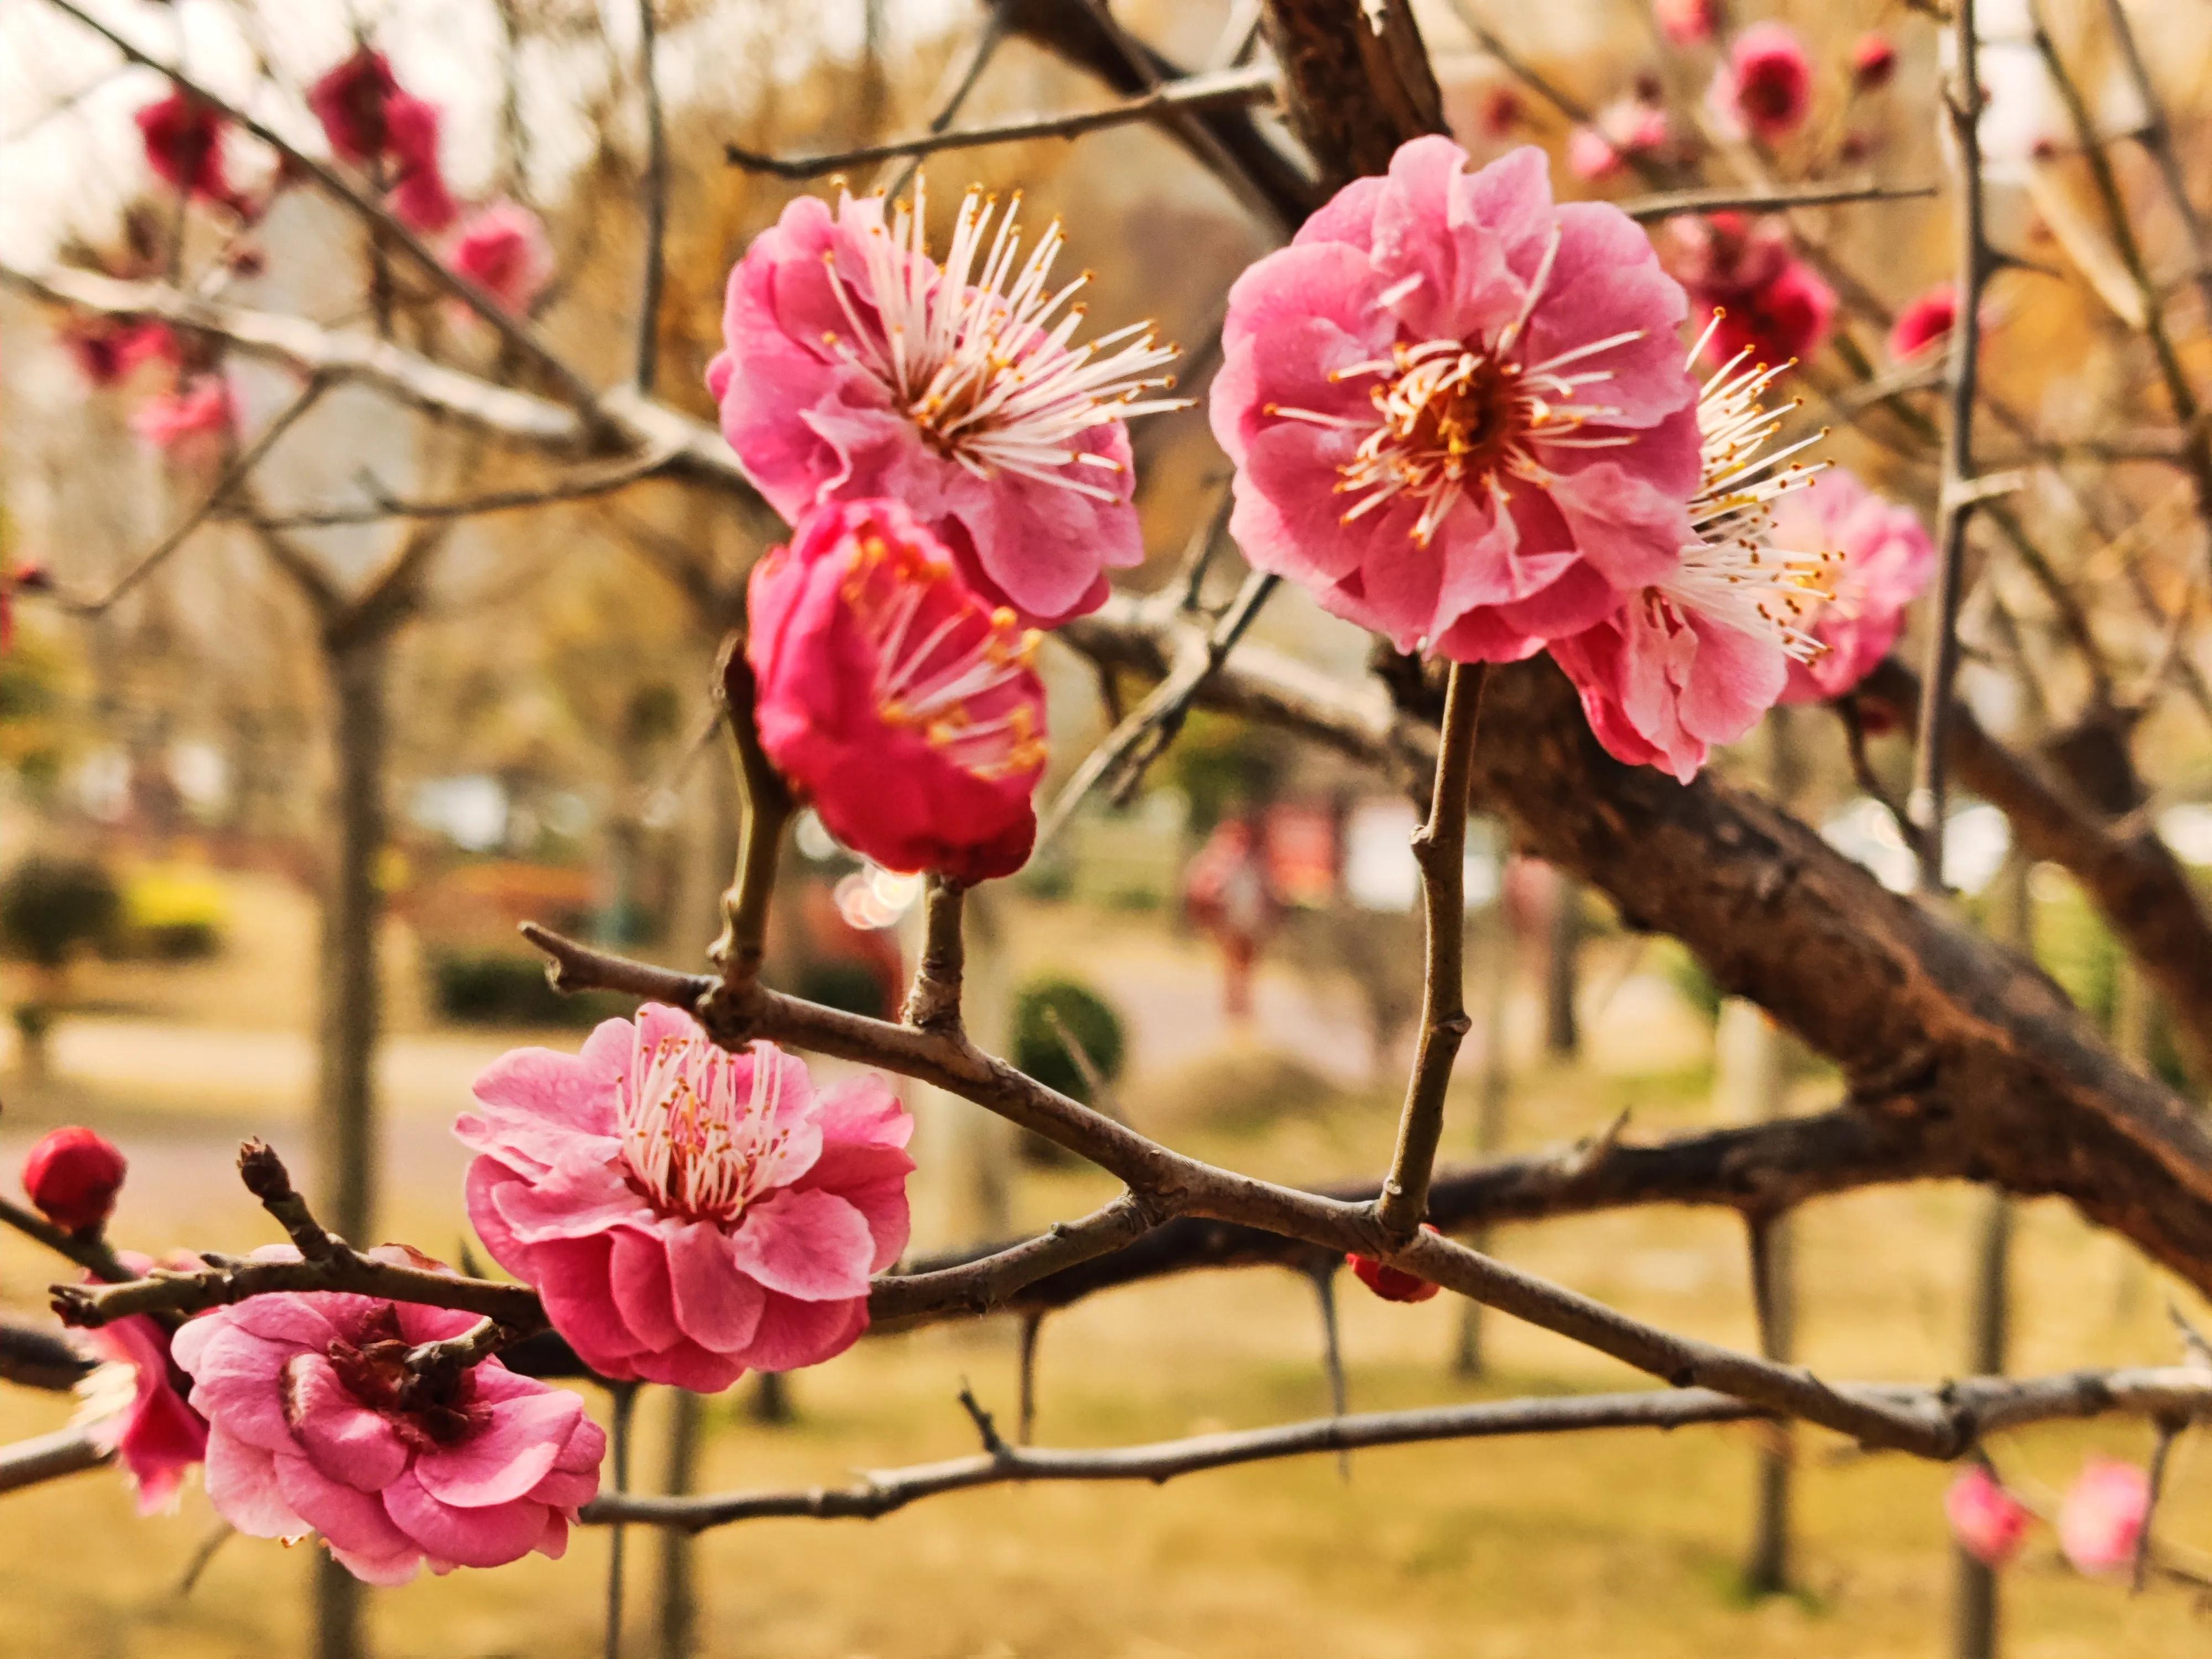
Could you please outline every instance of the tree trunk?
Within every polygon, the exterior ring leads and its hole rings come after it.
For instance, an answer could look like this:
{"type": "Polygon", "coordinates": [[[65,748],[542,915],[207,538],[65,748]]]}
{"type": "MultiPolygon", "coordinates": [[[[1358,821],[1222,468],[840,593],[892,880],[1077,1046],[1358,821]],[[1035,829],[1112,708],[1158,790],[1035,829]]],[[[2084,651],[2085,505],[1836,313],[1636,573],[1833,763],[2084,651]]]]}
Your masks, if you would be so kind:
{"type": "MultiPolygon", "coordinates": [[[[379,927],[382,906],[376,866],[386,836],[382,786],[387,749],[388,640],[374,635],[330,647],[324,660],[331,690],[334,787],[329,817],[332,859],[324,878],[319,965],[320,1039],[316,1142],[319,1217],[325,1224],[363,1248],[374,1243],[379,1153],[374,1068],[380,1026],[379,927]]],[[[361,1659],[368,1653],[358,1582],[325,1557],[316,1574],[315,1659],[361,1659]]]]}
{"type": "MultiPolygon", "coordinates": [[[[659,1635],[660,1659],[692,1659],[698,1633],[695,1534],[678,1528],[663,1528],[659,1540],[659,1635]]],[[[664,1491],[675,1497],[695,1491],[704,1405],[698,1395],[678,1388],[668,1391],[670,1403],[664,1491]]]]}
{"type": "Polygon", "coordinates": [[[1581,882],[1555,866],[1555,907],[1552,916],[1547,961],[1545,1045],[1547,1053],[1558,1059],[1571,1059],[1579,1052],[1579,1030],[1576,1008],[1583,933],[1581,882]]]}

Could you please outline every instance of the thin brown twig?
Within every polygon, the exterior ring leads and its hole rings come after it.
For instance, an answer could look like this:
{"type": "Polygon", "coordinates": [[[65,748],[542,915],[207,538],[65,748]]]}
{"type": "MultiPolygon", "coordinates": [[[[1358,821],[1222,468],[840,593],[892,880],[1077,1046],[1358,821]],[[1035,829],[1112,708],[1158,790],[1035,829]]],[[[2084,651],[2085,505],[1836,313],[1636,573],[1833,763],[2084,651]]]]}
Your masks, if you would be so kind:
{"type": "Polygon", "coordinates": [[[372,504],[361,507],[310,507],[260,515],[259,521],[270,529],[288,531],[374,523],[395,519],[426,520],[467,518],[532,508],[611,494],[652,477],[667,469],[674,457],[669,453],[649,453],[617,466],[585,471],[553,483],[441,500],[405,500],[375,492],[372,504]]]}
{"type": "Polygon", "coordinates": [[[650,398],[654,393],[659,354],[659,317],[665,272],[665,246],[669,200],[669,159],[664,109],[657,79],[655,0],[638,0],[639,70],[647,128],[647,164],[645,173],[646,218],[635,356],[635,383],[641,396],[650,398]]]}
{"type": "MultiPolygon", "coordinates": [[[[940,87],[940,94],[926,131],[940,134],[951,127],[1006,37],[1007,25],[1002,11],[988,8],[977,36],[963,59],[950,68],[940,87]]],[[[886,196],[895,198],[903,194],[921,164],[921,156],[907,157],[895,173],[888,163],[878,171],[878,182],[886,196]]]]}

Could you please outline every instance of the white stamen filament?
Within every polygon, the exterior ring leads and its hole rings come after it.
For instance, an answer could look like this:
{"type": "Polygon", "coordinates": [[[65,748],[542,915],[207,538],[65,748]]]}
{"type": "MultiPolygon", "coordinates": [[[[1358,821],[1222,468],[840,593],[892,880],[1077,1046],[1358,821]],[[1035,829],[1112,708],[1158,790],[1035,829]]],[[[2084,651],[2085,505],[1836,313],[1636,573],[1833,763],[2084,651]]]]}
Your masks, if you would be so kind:
{"type": "Polygon", "coordinates": [[[750,1201],[779,1183],[790,1127],[779,1121],[783,1073],[782,1057],[769,1045],[757,1042],[745,1054],[731,1054],[699,1037],[665,1036],[648,1049],[641,1027],[617,1105],[622,1160],[645,1195],[677,1214],[727,1224],[737,1219],[750,1201]],[[738,1067],[750,1063],[749,1087],[740,1094],[738,1067]]]}

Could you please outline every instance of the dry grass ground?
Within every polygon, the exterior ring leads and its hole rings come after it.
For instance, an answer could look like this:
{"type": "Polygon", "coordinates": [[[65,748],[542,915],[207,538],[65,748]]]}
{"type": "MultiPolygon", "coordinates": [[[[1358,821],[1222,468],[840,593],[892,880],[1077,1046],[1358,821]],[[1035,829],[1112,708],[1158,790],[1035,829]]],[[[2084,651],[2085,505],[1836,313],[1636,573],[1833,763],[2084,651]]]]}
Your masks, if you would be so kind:
{"type": "MultiPolygon", "coordinates": [[[[708,1659],[1162,1659],[1162,1656],[1672,1659],[1730,1653],[1855,1659],[1942,1655],[1950,1561],[1938,1510],[1944,1470],[1802,1441],[1797,1595],[1749,1605],[1735,1588],[1751,1503],[1752,1431],[1706,1431],[1376,1450],[1358,1456],[1346,1482],[1328,1458],[1198,1475],[1164,1486],[1043,1486],[950,1495],[873,1523],[759,1522],[708,1534],[700,1553],[708,1659]]],[[[174,1585],[213,1522],[196,1490],[176,1516],[138,1521],[117,1477],[100,1472],[0,1500],[0,1655],[8,1659],[244,1659],[302,1651],[306,1552],[233,1539],[187,1598],[174,1585]]],[[[1054,1320],[1043,1336],[1039,1438],[1057,1444],[1109,1444],[1312,1415],[1326,1408],[1310,1288],[1269,1271],[1195,1277],[1114,1294],[1054,1320]]],[[[228,1137],[250,1127],[297,1139],[292,1082],[232,1077],[228,1109],[202,1061],[162,1074],[158,1028],[92,1022],[74,1039],[110,1069],[47,1100],[9,1098],[0,1164],[45,1116],[80,1111],[126,1131],[137,1168],[118,1229],[133,1243],[244,1244],[270,1231],[228,1176],[228,1137]]],[[[799,1421],[771,1429],[716,1401],[705,1480],[717,1487],[838,1480],[853,1469],[958,1454],[974,1443],[953,1397],[963,1377],[1006,1415],[1014,1399],[1012,1331],[1001,1324],[872,1341],[795,1382],[799,1421]]],[[[1823,1206],[1801,1219],[1805,1358],[1839,1376],[1935,1377],[1956,1363],[1970,1194],[1936,1187],[1870,1194],[1823,1206]]],[[[1500,1244],[1513,1259],[1655,1320],[1734,1344],[1750,1341],[1741,1232],[1729,1217],[1655,1210],[1514,1231],[1500,1244]]],[[[378,1650],[389,1659],[580,1659],[596,1653],[606,1540],[587,1532],[564,1560],[426,1582],[375,1599],[378,1650]]],[[[2036,1370],[2168,1358],[2165,1280],[2054,1205],[2031,1206],[2021,1229],[2019,1366],[2036,1370]]],[[[1448,1375],[1456,1310],[1446,1297],[1412,1309],[1376,1303],[1346,1280],[1346,1340],[1355,1410],[1513,1393],[1636,1386],[1619,1368],[1541,1334],[1492,1322],[1490,1376],[1473,1384],[1448,1375]]],[[[2042,1539],[2007,1582],[2009,1659],[2126,1659],[2203,1650],[2209,1629],[2185,1595],[2083,1582],[2042,1539]]],[[[434,1036],[404,1047],[392,1063],[392,1232],[449,1250],[458,1226],[458,1154],[442,1128],[494,1037],[434,1036]]],[[[1542,1145],[1587,1132],[1632,1103],[1638,1133],[1702,1120],[1708,1085],[1695,1066],[1652,1073],[1617,1057],[1606,1066],[1525,1078],[1516,1104],[1516,1141],[1542,1145]]],[[[1175,1133],[1194,1149],[1293,1179],[1378,1165],[1390,1135],[1388,1104],[1352,1098],[1255,1137],[1187,1122],[1175,1133]]],[[[2002,1461],[2036,1489],[2060,1489],[2088,1450],[2143,1456],[2148,1431],[2118,1425],[2033,1432],[2002,1446],[2002,1461]]],[[[2190,1441],[2177,1454],[2164,1534],[2212,1547],[2212,1468],[2190,1441]]],[[[1017,1196],[1025,1222],[1086,1208],[1101,1189],[1080,1173],[1025,1176],[1017,1196]]],[[[15,1239],[0,1240],[0,1304],[34,1309],[52,1265],[15,1239]]],[[[57,1425],[69,1403],[11,1390],[0,1395],[0,1437],[57,1425]]],[[[651,1653],[651,1540],[634,1554],[632,1654],[651,1653]]],[[[658,1416],[641,1414],[641,1467],[658,1466],[658,1416]]],[[[1155,1078],[1136,1097],[1171,1095],[1174,1079],[1155,1078]]]]}

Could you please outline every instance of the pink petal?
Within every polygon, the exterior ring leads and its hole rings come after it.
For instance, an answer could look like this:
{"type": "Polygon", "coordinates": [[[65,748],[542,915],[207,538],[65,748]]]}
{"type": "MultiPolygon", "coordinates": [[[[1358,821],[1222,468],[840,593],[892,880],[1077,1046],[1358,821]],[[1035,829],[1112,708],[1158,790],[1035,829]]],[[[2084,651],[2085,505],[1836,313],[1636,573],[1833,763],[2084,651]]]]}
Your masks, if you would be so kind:
{"type": "Polygon", "coordinates": [[[547,1531],[545,1506],[526,1498],[484,1507],[458,1508],[441,1501],[428,1491],[414,1471],[404,1474],[383,1496],[394,1528],[432,1557],[465,1566],[492,1567],[508,1564],[530,1553],[547,1531]]]}
{"type": "Polygon", "coordinates": [[[866,1297],[842,1302],[803,1301],[780,1295],[769,1295],[754,1338],[741,1357],[750,1369],[782,1371],[821,1363],[844,1351],[864,1332],[869,1321],[866,1297]]]}
{"type": "Polygon", "coordinates": [[[391,1556],[404,1551],[410,1540],[390,1520],[381,1498],[324,1476],[303,1456],[279,1453],[275,1457],[277,1486],[286,1503],[337,1548],[378,1556],[391,1556]]]}
{"type": "Polygon", "coordinates": [[[339,1379],[329,1362],[319,1355],[295,1355],[287,1363],[283,1375],[287,1420],[291,1424],[299,1449],[322,1475],[363,1492],[377,1492],[389,1484],[408,1463],[410,1453],[386,1418],[361,1404],[339,1379]]]}
{"type": "Polygon", "coordinates": [[[547,1389],[537,1396],[501,1403],[494,1408],[490,1423],[460,1445],[425,1452],[416,1460],[416,1477],[430,1497],[455,1508],[475,1509],[504,1504],[527,1495],[552,1469],[584,1408],[580,1398],[563,1389],[547,1389]]]}
{"type": "Polygon", "coordinates": [[[204,1473],[206,1488],[211,1505],[231,1526],[246,1535],[266,1538],[298,1538],[311,1530],[310,1523],[296,1513],[283,1497],[276,1475],[274,1453],[236,1438],[219,1423],[210,1428],[204,1473]]]}
{"type": "Polygon", "coordinates": [[[806,1300],[823,1301],[866,1296],[874,1243],[866,1217],[843,1199],[823,1191],[786,1189],[746,1208],[738,1231],[730,1238],[730,1255],[738,1268],[769,1290],[806,1300]]]}
{"type": "Polygon", "coordinates": [[[755,1337],[766,1295],[758,1283],[738,1270],[729,1239],[710,1223],[672,1224],[665,1232],[669,1273],[678,1322],[694,1341],[717,1352],[731,1352],[743,1348],[755,1337]]]}

